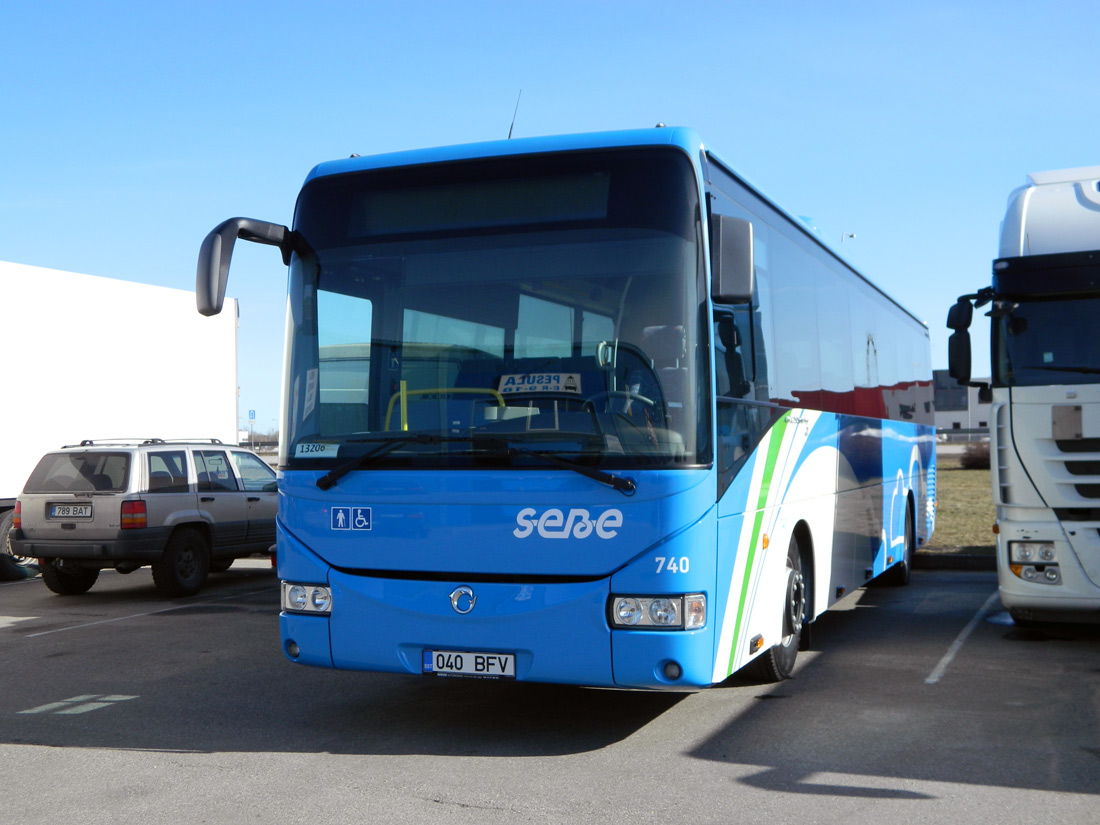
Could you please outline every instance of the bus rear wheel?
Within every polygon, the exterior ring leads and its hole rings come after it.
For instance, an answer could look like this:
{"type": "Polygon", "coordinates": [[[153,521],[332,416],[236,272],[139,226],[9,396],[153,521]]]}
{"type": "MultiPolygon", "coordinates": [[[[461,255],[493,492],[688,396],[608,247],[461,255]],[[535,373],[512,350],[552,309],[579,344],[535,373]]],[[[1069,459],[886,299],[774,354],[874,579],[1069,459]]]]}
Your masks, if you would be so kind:
{"type": "Polygon", "coordinates": [[[907,503],[905,515],[904,537],[903,558],[879,576],[877,583],[889,586],[904,586],[909,583],[915,550],[915,535],[912,505],[907,503]]]}
{"type": "Polygon", "coordinates": [[[748,665],[746,672],[751,676],[765,682],[781,682],[792,675],[805,624],[807,609],[807,595],[806,580],[803,573],[800,549],[797,537],[792,536],[788,549],[786,563],[787,580],[783,603],[783,637],[780,643],[773,646],[748,665]]]}

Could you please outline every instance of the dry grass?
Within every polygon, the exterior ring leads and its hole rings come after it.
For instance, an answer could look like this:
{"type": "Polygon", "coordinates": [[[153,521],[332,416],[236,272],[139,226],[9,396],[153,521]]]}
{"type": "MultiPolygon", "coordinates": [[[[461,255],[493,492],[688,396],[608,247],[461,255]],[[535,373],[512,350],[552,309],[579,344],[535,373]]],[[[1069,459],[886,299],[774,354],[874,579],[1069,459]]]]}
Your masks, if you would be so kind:
{"type": "Polygon", "coordinates": [[[964,550],[972,551],[978,548],[993,553],[995,539],[991,529],[995,519],[990,486],[990,471],[986,469],[963,469],[957,458],[944,457],[937,460],[937,511],[935,531],[926,549],[932,551],[964,550]]]}

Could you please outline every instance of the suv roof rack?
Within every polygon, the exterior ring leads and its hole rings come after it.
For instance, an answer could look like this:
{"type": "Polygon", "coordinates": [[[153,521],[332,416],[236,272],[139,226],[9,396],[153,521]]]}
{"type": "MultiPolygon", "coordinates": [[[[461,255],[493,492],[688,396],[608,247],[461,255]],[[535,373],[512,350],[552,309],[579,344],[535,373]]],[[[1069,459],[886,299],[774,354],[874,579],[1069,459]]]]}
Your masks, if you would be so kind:
{"type": "Polygon", "coordinates": [[[218,438],[186,438],[178,439],[142,438],[132,438],[83,439],[78,445],[64,445],[65,448],[77,446],[81,447],[103,445],[125,445],[134,446],[175,443],[180,444],[213,444],[220,445],[224,443],[218,438]]]}

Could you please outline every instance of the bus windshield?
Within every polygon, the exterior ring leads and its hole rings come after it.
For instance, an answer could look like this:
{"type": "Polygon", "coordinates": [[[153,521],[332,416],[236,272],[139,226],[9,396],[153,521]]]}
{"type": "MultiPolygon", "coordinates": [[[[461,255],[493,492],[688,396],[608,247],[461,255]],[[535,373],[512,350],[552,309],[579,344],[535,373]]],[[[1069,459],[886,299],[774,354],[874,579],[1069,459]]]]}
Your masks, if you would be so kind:
{"type": "Polygon", "coordinates": [[[1100,296],[1075,296],[1057,299],[998,301],[994,311],[994,385],[999,386],[1039,386],[1055,384],[1100,384],[1100,341],[1095,334],[1096,319],[1100,316],[1100,296]]]}
{"type": "Polygon", "coordinates": [[[363,466],[424,468],[535,465],[560,466],[561,459],[604,468],[700,466],[710,461],[705,315],[700,206],[693,166],[678,150],[649,149],[568,153],[383,169],[317,178],[304,187],[295,216],[300,249],[291,262],[287,464],[301,468],[330,466],[363,455],[363,466]]]}

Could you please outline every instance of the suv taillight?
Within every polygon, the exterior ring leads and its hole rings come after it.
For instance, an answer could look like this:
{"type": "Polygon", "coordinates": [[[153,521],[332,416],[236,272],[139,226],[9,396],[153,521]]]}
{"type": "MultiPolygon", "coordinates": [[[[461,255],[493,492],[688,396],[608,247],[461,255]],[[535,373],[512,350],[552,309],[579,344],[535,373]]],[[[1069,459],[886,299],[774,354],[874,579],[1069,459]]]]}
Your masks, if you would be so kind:
{"type": "Polygon", "coordinates": [[[134,529],[147,527],[147,513],[145,500],[136,500],[134,501],[123,501],[121,507],[121,529],[134,529]]]}
{"type": "MultiPolygon", "coordinates": [[[[21,503],[17,500],[15,504],[12,526],[15,529],[21,529],[21,503]]],[[[0,540],[4,539],[0,536],[0,540]]]]}

